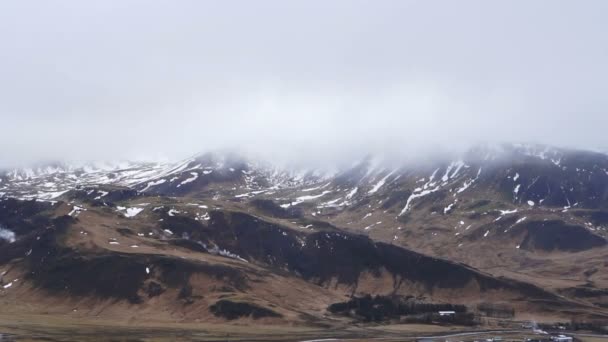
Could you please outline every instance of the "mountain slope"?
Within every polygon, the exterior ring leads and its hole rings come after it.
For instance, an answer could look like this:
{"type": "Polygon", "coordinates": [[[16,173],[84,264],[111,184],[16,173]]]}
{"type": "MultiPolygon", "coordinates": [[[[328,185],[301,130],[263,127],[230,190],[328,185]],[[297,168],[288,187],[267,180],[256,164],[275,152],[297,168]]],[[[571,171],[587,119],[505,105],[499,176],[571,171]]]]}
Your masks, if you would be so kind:
{"type": "Polygon", "coordinates": [[[0,242],[5,286],[18,278],[2,293],[16,302],[24,295],[42,299],[50,292],[64,310],[82,300],[92,303],[103,301],[106,312],[158,312],[162,319],[203,317],[226,320],[225,310],[236,308],[248,314],[232,318],[254,317],[287,322],[320,323],[329,319],[327,307],[350,296],[379,295],[404,297],[434,303],[466,304],[474,313],[480,303],[510,303],[518,316],[530,314],[567,318],[574,316],[603,317],[608,303],[601,289],[608,287],[606,226],[608,222],[608,155],[531,145],[481,145],[453,160],[442,158],[419,164],[394,165],[371,157],[338,172],[286,169],[232,155],[206,154],[177,163],[156,164],[138,163],[101,167],[63,167],[7,171],[0,177],[0,193],[4,194],[0,211],[0,242]],[[88,274],[89,282],[82,282],[77,274],[88,274]],[[304,303],[303,293],[318,300],[304,303]],[[46,201],[18,201],[8,197],[46,201]]]}

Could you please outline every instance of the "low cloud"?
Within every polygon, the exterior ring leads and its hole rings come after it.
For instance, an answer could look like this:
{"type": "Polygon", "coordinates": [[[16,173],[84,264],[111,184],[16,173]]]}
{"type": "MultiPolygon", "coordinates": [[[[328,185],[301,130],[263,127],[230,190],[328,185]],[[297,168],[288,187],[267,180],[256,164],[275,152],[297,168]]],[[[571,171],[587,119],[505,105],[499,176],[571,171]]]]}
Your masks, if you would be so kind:
{"type": "Polygon", "coordinates": [[[179,158],[207,150],[236,149],[276,158],[322,161],[353,158],[370,152],[409,157],[439,150],[458,150],[480,141],[534,142],[589,149],[608,149],[604,131],[608,121],[604,81],[608,78],[608,25],[603,15],[608,9],[607,2],[512,1],[505,3],[478,1],[451,2],[381,1],[308,1],[202,2],[106,1],[94,4],[77,1],[60,1],[51,3],[6,2],[0,5],[0,41],[4,42],[0,59],[0,166],[64,159],[69,160],[179,158]]]}

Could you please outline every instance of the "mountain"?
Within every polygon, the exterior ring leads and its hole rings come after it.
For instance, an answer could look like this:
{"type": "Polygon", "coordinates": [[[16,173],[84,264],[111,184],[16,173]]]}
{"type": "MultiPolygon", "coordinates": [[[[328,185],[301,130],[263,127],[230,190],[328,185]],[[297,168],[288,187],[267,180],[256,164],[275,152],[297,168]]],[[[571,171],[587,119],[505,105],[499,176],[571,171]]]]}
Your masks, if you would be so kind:
{"type": "Polygon", "coordinates": [[[18,313],[26,310],[68,315],[76,309],[81,315],[114,318],[219,322],[249,320],[329,326],[352,321],[381,321],[398,317],[412,320],[437,313],[437,308],[458,308],[460,322],[472,324],[479,315],[545,320],[604,319],[608,316],[608,231],[608,155],[536,145],[479,145],[456,158],[435,158],[422,163],[400,163],[369,157],[337,171],[282,167],[232,154],[208,153],[175,163],[124,162],[111,164],[57,165],[7,171],[0,174],[0,293],[5,311],[18,313]],[[361,303],[377,300],[365,310],[361,303]]]}

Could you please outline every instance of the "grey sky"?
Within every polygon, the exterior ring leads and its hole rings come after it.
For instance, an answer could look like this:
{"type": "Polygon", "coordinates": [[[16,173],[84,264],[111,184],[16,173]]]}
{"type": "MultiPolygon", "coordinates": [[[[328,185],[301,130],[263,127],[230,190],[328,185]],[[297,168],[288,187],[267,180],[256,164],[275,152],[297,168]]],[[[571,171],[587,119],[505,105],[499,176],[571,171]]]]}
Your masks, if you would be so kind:
{"type": "Polygon", "coordinates": [[[273,155],[327,158],[365,151],[390,151],[405,154],[420,150],[421,146],[461,147],[476,141],[529,141],[585,148],[608,149],[608,100],[606,82],[608,78],[608,1],[337,1],[179,1],[17,1],[0,2],[0,165],[11,165],[45,159],[178,158],[204,150],[238,147],[273,155]]]}

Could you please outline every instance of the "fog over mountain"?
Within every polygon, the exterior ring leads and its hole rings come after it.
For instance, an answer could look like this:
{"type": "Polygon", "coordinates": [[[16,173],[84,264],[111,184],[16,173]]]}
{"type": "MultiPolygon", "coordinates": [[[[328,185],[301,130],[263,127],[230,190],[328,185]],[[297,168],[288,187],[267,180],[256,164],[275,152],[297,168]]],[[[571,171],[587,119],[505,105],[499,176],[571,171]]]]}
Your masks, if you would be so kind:
{"type": "Polygon", "coordinates": [[[241,149],[280,159],[330,160],[375,152],[399,155],[416,155],[439,149],[458,150],[478,141],[536,142],[578,148],[608,150],[604,131],[608,123],[605,81],[608,77],[608,23],[605,19],[607,1],[511,1],[502,3],[481,1],[276,1],[105,1],[3,2],[0,6],[0,167],[50,160],[180,158],[206,150],[241,149]]]}

